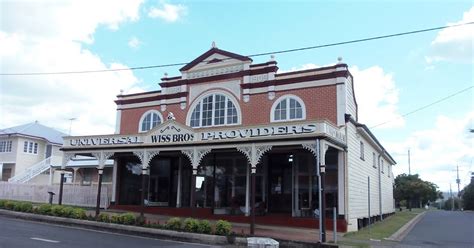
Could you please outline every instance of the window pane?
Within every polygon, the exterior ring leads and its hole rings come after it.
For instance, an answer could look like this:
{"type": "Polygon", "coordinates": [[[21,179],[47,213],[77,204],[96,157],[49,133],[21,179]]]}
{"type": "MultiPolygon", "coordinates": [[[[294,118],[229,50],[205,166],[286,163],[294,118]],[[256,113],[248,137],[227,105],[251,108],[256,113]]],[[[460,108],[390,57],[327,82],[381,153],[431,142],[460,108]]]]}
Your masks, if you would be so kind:
{"type": "Polygon", "coordinates": [[[193,111],[191,117],[191,124],[190,122],[191,127],[197,127],[199,126],[200,118],[200,111],[201,103],[198,103],[194,110],[193,111]]]}
{"type": "Polygon", "coordinates": [[[32,153],[33,151],[33,142],[29,142],[28,149],[28,153],[32,153]]]}
{"type": "Polygon", "coordinates": [[[227,124],[234,124],[238,122],[237,113],[236,109],[233,103],[229,100],[227,102],[227,124]]]}
{"type": "Polygon", "coordinates": [[[226,99],[225,96],[216,94],[215,96],[214,115],[214,125],[223,125],[225,120],[225,103],[226,99]]]}
{"type": "Polygon", "coordinates": [[[22,151],[27,152],[28,144],[28,143],[26,140],[24,143],[24,150],[22,151]]]}
{"type": "Polygon", "coordinates": [[[212,125],[212,117],[213,99],[213,95],[212,95],[203,99],[202,118],[202,126],[208,126],[212,125]]]}
{"type": "Polygon", "coordinates": [[[298,119],[302,118],[302,109],[301,105],[297,100],[293,99],[289,99],[290,103],[290,107],[289,111],[290,115],[290,119],[298,119]]]}
{"type": "Polygon", "coordinates": [[[5,145],[6,142],[4,141],[0,141],[0,152],[5,152],[6,149],[5,148],[6,143],[5,145]]]}
{"type": "Polygon", "coordinates": [[[161,120],[158,114],[156,113],[151,113],[153,121],[151,125],[151,128],[150,129],[154,128],[156,126],[161,123],[161,120]]]}
{"type": "Polygon", "coordinates": [[[275,114],[274,112],[275,120],[283,120],[287,119],[287,105],[286,98],[279,103],[275,109],[275,114]]]}
{"type": "Polygon", "coordinates": [[[11,152],[12,146],[12,141],[11,140],[7,142],[7,152],[11,152]]]}
{"type": "Polygon", "coordinates": [[[38,152],[38,143],[34,143],[34,154],[37,154],[38,152]]]}
{"type": "Polygon", "coordinates": [[[151,118],[151,113],[149,114],[147,114],[142,123],[142,127],[141,131],[146,131],[150,130],[151,118]]]}

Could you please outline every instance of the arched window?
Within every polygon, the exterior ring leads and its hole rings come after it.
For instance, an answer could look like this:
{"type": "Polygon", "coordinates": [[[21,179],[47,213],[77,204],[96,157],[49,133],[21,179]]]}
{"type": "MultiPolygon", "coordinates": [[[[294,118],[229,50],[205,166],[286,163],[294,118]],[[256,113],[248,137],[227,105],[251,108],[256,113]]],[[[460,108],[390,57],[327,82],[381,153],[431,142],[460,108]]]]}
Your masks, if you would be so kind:
{"type": "Polygon", "coordinates": [[[274,103],[271,110],[271,121],[274,122],[284,121],[297,120],[302,120],[306,118],[306,111],[304,103],[299,97],[292,95],[286,95],[277,99],[274,103]]]}
{"type": "Polygon", "coordinates": [[[153,128],[161,123],[162,123],[162,117],[160,113],[158,111],[154,110],[152,110],[145,112],[142,116],[139,125],[139,131],[141,132],[145,132],[153,128]]]}
{"type": "Polygon", "coordinates": [[[227,125],[238,124],[240,120],[239,116],[239,112],[233,100],[228,96],[224,94],[218,93],[213,93],[202,98],[194,104],[194,108],[192,110],[191,115],[188,122],[191,127],[197,127],[218,126],[227,125]]]}

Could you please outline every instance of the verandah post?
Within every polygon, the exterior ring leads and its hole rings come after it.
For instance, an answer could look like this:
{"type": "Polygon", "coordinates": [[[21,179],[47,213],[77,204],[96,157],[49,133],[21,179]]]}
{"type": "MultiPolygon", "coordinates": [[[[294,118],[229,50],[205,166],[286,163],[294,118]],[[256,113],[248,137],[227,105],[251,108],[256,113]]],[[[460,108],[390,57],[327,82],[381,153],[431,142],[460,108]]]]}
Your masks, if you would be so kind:
{"type": "Polygon", "coordinates": [[[100,205],[101,191],[102,181],[103,173],[103,169],[99,168],[98,171],[98,184],[97,197],[95,213],[95,214],[96,219],[99,215],[100,211],[100,205]]]}

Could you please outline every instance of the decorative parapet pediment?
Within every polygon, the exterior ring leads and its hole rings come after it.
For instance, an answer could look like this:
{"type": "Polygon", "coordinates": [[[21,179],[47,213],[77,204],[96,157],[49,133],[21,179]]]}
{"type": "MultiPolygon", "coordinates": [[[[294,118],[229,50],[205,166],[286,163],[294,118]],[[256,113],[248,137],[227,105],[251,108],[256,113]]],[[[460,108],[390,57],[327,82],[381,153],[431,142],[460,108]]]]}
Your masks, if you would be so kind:
{"type": "Polygon", "coordinates": [[[128,135],[110,135],[88,136],[65,136],[63,148],[65,151],[104,148],[118,148],[122,147],[127,148],[154,147],[182,145],[206,145],[216,143],[226,143],[231,144],[237,142],[254,142],[258,141],[263,142],[282,141],[290,139],[300,139],[325,138],[343,146],[346,142],[344,130],[338,128],[325,121],[314,122],[272,123],[267,125],[247,127],[240,127],[204,128],[194,129],[173,120],[168,120],[148,132],[128,135]]]}

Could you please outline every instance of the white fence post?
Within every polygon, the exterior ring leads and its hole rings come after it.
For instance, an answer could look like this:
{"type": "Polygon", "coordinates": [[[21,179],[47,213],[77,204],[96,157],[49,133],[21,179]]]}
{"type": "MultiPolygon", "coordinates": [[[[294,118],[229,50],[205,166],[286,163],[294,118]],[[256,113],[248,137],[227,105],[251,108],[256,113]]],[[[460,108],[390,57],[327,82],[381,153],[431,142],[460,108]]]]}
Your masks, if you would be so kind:
{"type": "MultiPolygon", "coordinates": [[[[59,190],[59,185],[24,184],[18,183],[0,182],[0,199],[26,201],[41,203],[48,203],[48,190],[58,194],[59,190]]],[[[63,194],[63,205],[69,205],[85,207],[95,207],[97,194],[97,185],[90,186],[86,186],[65,184],[63,194]]],[[[103,186],[101,194],[101,208],[108,208],[110,204],[109,193],[109,188],[103,186]]]]}

